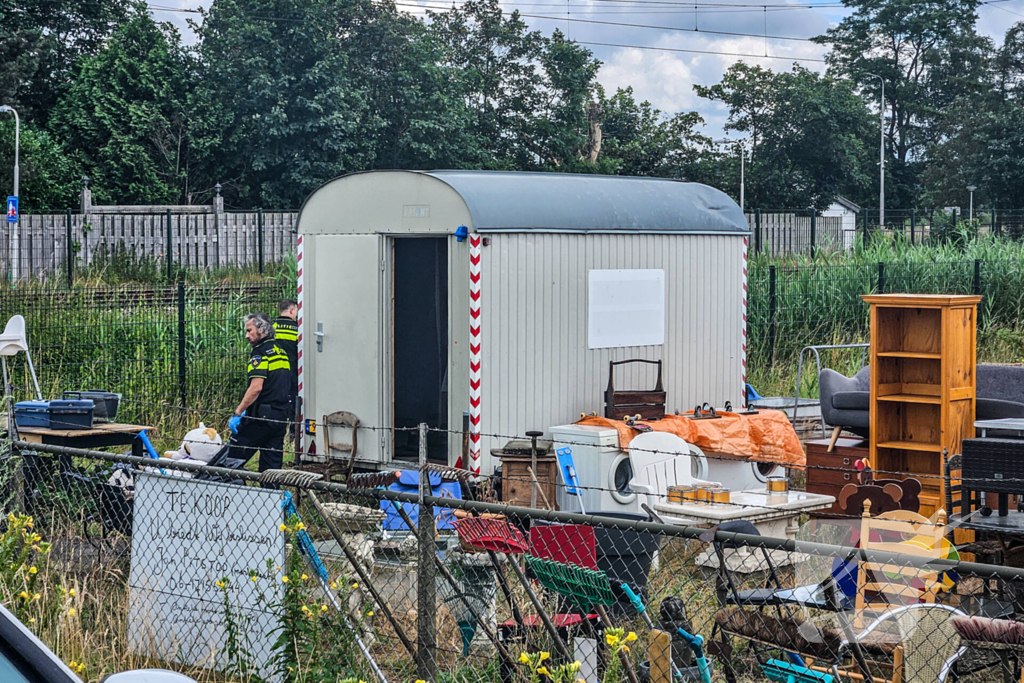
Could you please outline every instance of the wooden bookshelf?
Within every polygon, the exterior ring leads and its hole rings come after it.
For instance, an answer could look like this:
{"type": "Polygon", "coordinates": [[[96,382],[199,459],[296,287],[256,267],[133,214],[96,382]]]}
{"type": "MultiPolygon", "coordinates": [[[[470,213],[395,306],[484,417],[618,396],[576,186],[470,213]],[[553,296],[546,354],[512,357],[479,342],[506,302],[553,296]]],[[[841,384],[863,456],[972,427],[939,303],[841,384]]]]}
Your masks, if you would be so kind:
{"type": "Polygon", "coordinates": [[[962,439],[974,437],[976,338],[976,309],[981,296],[888,294],[862,296],[870,306],[871,346],[870,463],[877,476],[917,477],[922,483],[921,513],[928,516],[945,506],[941,451],[946,448],[950,454],[959,453],[962,439]]]}

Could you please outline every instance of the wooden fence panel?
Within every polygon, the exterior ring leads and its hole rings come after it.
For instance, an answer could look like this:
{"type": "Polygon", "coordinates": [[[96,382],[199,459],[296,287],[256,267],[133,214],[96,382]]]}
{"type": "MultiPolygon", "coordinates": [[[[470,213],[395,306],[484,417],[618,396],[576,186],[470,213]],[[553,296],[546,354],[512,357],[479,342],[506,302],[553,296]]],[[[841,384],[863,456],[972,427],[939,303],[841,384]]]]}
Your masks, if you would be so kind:
{"type": "MultiPolygon", "coordinates": [[[[223,267],[254,267],[258,264],[259,246],[258,214],[254,212],[210,213],[172,214],[170,227],[173,253],[177,264],[188,269],[207,269],[223,267]]],[[[96,213],[87,215],[72,214],[71,237],[76,269],[108,262],[115,252],[122,250],[131,259],[159,259],[162,268],[166,256],[168,227],[165,214],[96,213]]],[[[0,231],[0,272],[21,277],[54,276],[66,269],[68,251],[66,214],[23,215],[16,232],[11,229],[0,231]]],[[[295,253],[297,212],[268,212],[263,214],[263,251],[265,264],[275,263],[295,253]]]]}

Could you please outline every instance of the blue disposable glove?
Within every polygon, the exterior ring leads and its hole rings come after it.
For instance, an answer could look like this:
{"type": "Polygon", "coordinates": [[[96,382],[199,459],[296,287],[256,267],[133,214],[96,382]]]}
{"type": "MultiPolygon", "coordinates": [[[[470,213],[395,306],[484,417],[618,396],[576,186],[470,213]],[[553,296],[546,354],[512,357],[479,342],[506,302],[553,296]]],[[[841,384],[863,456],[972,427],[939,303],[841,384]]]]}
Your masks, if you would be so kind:
{"type": "MultiPolygon", "coordinates": [[[[228,422],[228,427],[232,434],[237,434],[238,432],[242,417],[233,415],[228,422]]],[[[243,411],[242,415],[245,416],[245,411],[243,411]]]]}

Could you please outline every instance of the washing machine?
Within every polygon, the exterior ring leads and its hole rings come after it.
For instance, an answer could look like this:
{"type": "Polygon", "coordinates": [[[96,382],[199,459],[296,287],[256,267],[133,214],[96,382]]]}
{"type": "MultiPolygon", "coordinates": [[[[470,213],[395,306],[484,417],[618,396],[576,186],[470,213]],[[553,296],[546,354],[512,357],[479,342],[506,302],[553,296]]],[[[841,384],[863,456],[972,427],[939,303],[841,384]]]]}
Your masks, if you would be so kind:
{"type": "MultiPolygon", "coordinates": [[[[629,489],[629,482],[633,475],[628,454],[620,450],[618,432],[615,428],[570,424],[552,427],[550,431],[554,449],[570,447],[580,485],[583,489],[582,503],[588,513],[596,511],[615,512],[639,512],[638,496],[629,489]]],[[[561,511],[580,512],[580,502],[576,496],[566,494],[564,484],[560,480],[557,492],[557,501],[561,511]]]]}
{"type": "Polygon", "coordinates": [[[747,490],[765,490],[768,476],[785,476],[786,472],[784,467],[774,463],[756,462],[705,452],[704,479],[720,483],[727,488],[735,492],[747,490]]]}

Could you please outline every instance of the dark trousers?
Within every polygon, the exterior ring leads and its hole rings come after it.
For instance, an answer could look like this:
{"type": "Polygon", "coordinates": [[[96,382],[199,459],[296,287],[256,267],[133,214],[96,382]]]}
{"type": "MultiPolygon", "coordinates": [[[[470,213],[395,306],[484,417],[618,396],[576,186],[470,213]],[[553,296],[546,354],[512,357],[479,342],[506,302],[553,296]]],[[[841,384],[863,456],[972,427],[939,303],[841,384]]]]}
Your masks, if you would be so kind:
{"type": "Polygon", "coordinates": [[[259,450],[259,472],[271,469],[281,469],[283,465],[283,444],[287,425],[286,420],[286,411],[268,411],[263,409],[261,419],[243,417],[237,434],[233,434],[229,442],[230,447],[229,458],[235,458],[247,462],[259,450]]]}

